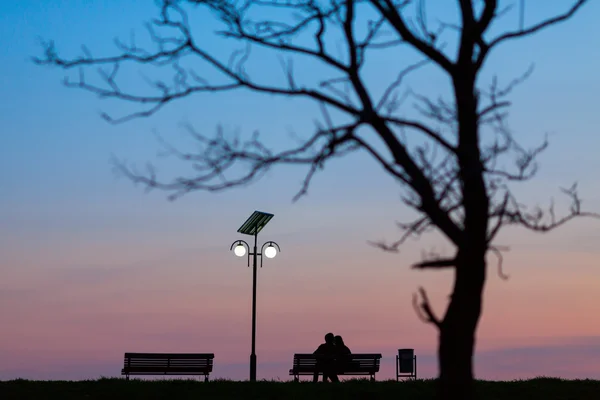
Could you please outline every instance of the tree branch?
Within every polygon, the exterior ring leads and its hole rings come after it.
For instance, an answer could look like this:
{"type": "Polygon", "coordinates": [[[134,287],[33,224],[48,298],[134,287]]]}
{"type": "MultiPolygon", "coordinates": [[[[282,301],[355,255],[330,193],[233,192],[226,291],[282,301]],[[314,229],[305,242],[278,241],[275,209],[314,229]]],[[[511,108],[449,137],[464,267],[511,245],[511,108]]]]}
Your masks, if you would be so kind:
{"type": "Polygon", "coordinates": [[[421,304],[418,304],[418,295],[416,294],[413,295],[413,306],[418,316],[422,321],[426,323],[430,323],[434,325],[440,330],[442,324],[440,320],[434,313],[431,307],[428,297],[423,287],[419,287],[419,293],[422,299],[421,304]]]}
{"type": "MultiPolygon", "coordinates": [[[[516,31],[508,32],[500,35],[486,44],[481,38],[480,41],[481,50],[476,65],[481,66],[483,63],[485,58],[491,49],[503,42],[510,40],[532,35],[546,28],[567,20],[573,16],[576,12],[586,4],[589,0],[577,0],[568,11],[555,17],[547,19],[528,28],[522,28],[516,31]]],[[[486,0],[486,9],[490,6],[492,6],[495,1],[486,0]]]]}
{"type": "Polygon", "coordinates": [[[402,6],[399,7],[393,3],[393,0],[370,0],[371,3],[381,14],[396,31],[403,40],[413,46],[414,48],[433,61],[448,73],[452,73],[454,67],[450,60],[442,53],[429,44],[418,38],[410,31],[399,10],[402,6]]]}

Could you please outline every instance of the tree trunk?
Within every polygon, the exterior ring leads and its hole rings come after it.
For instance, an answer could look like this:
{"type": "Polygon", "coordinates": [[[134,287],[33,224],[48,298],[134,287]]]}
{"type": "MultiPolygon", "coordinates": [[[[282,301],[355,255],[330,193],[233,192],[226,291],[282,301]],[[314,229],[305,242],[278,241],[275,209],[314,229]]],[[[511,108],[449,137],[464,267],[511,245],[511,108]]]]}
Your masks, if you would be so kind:
{"type": "Polygon", "coordinates": [[[457,264],[454,290],[445,316],[441,324],[438,353],[439,367],[439,399],[450,399],[471,400],[476,398],[474,390],[473,358],[475,347],[475,338],[482,307],[482,297],[485,281],[486,264],[485,259],[485,251],[475,251],[471,248],[469,252],[465,252],[468,256],[458,260],[457,264]]]}

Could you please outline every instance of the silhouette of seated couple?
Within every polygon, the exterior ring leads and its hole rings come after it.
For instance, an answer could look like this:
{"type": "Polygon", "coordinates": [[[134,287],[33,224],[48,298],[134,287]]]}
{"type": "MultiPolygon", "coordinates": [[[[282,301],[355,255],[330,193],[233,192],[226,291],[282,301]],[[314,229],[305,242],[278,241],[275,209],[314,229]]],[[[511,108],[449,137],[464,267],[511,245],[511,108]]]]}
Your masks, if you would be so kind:
{"type": "Polygon", "coordinates": [[[317,358],[317,372],[314,373],[313,382],[317,382],[318,380],[319,373],[323,373],[323,382],[326,382],[328,378],[333,382],[340,382],[337,373],[343,371],[345,363],[346,363],[345,356],[352,354],[350,350],[344,343],[342,337],[338,335],[336,336],[332,333],[327,333],[325,336],[325,343],[321,344],[312,354],[324,356],[321,358],[317,358]]]}

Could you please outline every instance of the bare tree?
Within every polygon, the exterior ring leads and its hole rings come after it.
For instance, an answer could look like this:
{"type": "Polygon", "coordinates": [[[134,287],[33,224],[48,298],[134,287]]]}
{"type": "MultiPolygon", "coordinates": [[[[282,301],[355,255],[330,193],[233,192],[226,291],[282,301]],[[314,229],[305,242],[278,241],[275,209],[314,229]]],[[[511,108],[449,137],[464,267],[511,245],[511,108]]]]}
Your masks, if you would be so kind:
{"type": "Polygon", "coordinates": [[[81,56],[71,59],[60,58],[52,41],[44,43],[45,54],[34,62],[80,71],[78,75],[65,79],[65,85],[141,106],[135,112],[116,117],[103,115],[112,124],[152,115],[171,102],[200,93],[247,90],[258,93],[311,99],[321,107],[322,121],[308,138],[280,152],[263,145],[257,133],[247,140],[229,137],[220,130],[210,138],[188,126],[191,135],[202,145],[199,151],[182,151],[164,143],[170,153],[193,166],[192,175],[168,181],[159,180],[152,169],[142,174],[117,161],[120,172],[148,187],[168,190],[172,199],[195,190],[218,191],[254,181],[275,164],[303,164],[309,169],[297,197],[304,195],[313,176],[330,159],[361,149],[367,152],[406,190],[405,205],[417,211],[418,219],[399,225],[403,235],[394,244],[376,244],[387,250],[395,250],[408,238],[436,228],[454,245],[455,253],[451,258],[434,257],[413,265],[419,269],[454,269],[454,288],[443,318],[435,314],[422,287],[414,303],[421,317],[439,330],[439,377],[441,397],[473,399],[473,355],[486,275],[486,253],[500,254],[493,240],[504,225],[518,225],[536,232],[547,232],[579,216],[598,216],[581,210],[576,186],[563,190],[573,204],[564,217],[555,217],[554,209],[528,209],[517,201],[511,184],[530,180],[537,170],[536,157],[548,146],[545,141],[537,148],[527,149],[518,144],[506,123],[509,93],[532,71],[502,87],[495,78],[483,86],[477,79],[490,53],[500,45],[535,34],[572,17],[588,1],[572,0],[562,15],[493,36],[489,27],[509,9],[501,9],[497,0],[456,0],[460,21],[432,24],[427,17],[424,1],[389,0],[159,0],[157,18],[147,25],[154,48],[150,49],[116,40],[117,54],[106,57],[94,57],[85,47],[81,56]],[[369,54],[384,50],[392,54],[402,48],[412,48],[424,61],[400,67],[396,79],[377,97],[361,75],[369,54]],[[223,61],[204,48],[187,18],[201,6],[206,7],[224,28],[216,34],[243,46],[223,61]],[[404,88],[407,75],[427,65],[449,78],[453,90],[450,99],[434,99],[404,88]],[[154,94],[122,90],[118,78],[119,67],[127,63],[161,68],[161,76],[170,73],[169,81],[150,81],[154,94]],[[284,84],[262,83],[248,75],[247,66],[256,47],[275,52],[280,58],[286,77],[284,84]],[[292,62],[300,58],[313,62],[314,68],[328,68],[329,74],[313,85],[298,82],[292,62]],[[408,98],[413,100],[421,114],[413,119],[399,115],[408,98]],[[457,55],[449,55],[441,40],[444,35],[456,35],[457,55]],[[101,83],[89,82],[84,72],[99,66],[101,83]],[[200,76],[205,67],[217,72],[221,78],[210,81],[200,76]],[[336,37],[344,50],[338,56],[332,50],[336,37]],[[241,163],[247,166],[242,175],[233,173],[241,163]],[[277,19],[264,19],[275,14],[277,19]]]}

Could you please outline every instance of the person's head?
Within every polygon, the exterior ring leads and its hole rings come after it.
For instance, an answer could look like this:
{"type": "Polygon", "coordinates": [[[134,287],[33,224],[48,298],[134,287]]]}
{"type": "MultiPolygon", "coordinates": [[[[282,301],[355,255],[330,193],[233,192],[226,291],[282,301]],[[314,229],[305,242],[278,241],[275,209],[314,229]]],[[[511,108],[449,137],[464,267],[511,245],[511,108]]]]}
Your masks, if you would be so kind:
{"type": "Polygon", "coordinates": [[[333,344],[334,343],[334,339],[335,337],[333,333],[327,333],[325,336],[325,342],[329,344],[333,344]]]}
{"type": "Polygon", "coordinates": [[[337,345],[344,345],[344,343],[342,337],[339,335],[338,335],[334,337],[334,344],[337,345]]]}

